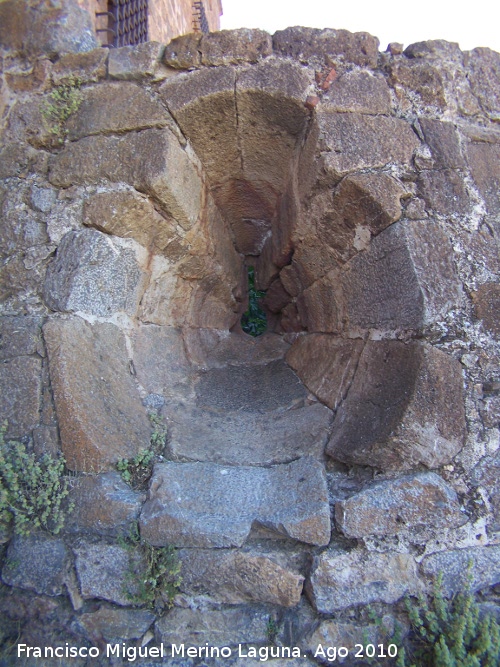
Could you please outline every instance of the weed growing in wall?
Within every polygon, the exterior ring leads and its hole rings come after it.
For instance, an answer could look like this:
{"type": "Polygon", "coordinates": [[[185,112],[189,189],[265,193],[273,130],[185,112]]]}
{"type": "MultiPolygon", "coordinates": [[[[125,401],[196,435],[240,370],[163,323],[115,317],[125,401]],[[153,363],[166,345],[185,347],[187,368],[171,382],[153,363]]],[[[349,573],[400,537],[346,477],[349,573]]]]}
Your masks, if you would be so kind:
{"type": "Polygon", "coordinates": [[[266,635],[268,640],[270,644],[275,644],[279,631],[279,626],[276,620],[273,616],[269,616],[268,621],[266,627],[266,635]]]}
{"type": "Polygon", "coordinates": [[[170,546],[154,547],[140,539],[139,527],[135,524],[126,539],[122,539],[121,543],[126,549],[136,551],[143,566],[139,576],[135,569],[131,568],[128,579],[130,585],[125,592],[132,605],[145,606],[159,613],[170,608],[182,582],[181,567],[175,547],[170,546]],[[130,588],[136,590],[134,594],[130,594],[130,588]]]}
{"type": "Polygon", "coordinates": [[[152,411],[147,414],[153,429],[150,440],[150,449],[156,454],[161,454],[166,443],[167,433],[167,428],[161,417],[155,412],[152,411]]]}
{"type": "Polygon", "coordinates": [[[70,76],[65,82],[55,88],[50,94],[49,99],[44,102],[41,108],[42,115],[49,126],[49,132],[55,136],[57,143],[63,144],[68,132],[64,125],[72,114],[78,110],[82,101],[82,94],[80,89],[82,82],[78,77],[70,76]]]}
{"type": "Polygon", "coordinates": [[[19,442],[5,442],[4,438],[7,427],[7,421],[0,428],[0,526],[4,531],[12,527],[15,533],[26,536],[35,529],[41,528],[58,535],[64,524],[66,512],[71,511],[73,506],[65,507],[63,502],[69,493],[68,480],[64,478],[65,461],[62,456],[56,459],[46,455],[39,459],[33,454],[27,452],[25,446],[19,442]]]}
{"type": "Polygon", "coordinates": [[[166,442],[167,430],[163,420],[154,412],[150,412],[148,415],[153,428],[149,448],[140,450],[136,457],[129,459],[125,458],[117,461],[117,468],[123,479],[135,489],[144,488],[151,477],[153,466],[156,458],[162,453],[166,442]]]}
{"type": "MultiPolygon", "coordinates": [[[[142,566],[139,574],[132,566],[129,575],[126,593],[133,605],[145,606],[159,612],[171,607],[182,580],[180,574],[180,565],[175,548],[170,546],[158,547],[153,547],[141,539],[138,525],[134,524],[128,536],[120,540],[121,545],[136,553],[142,566]],[[131,589],[137,592],[131,594],[131,589]]],[[[144,488],[151,477],[154,462],[162,453],[166,443],[167,433],[167,428],[160,416],[155,412],[150,412],[148,416],[153,427],[149,448],[143,449],[132,459],[123,459],[117,462],[117,468],[124,480],[134,488],[144,488]]]]}
{"type": "Polygon", "coordinates": [[[442,573],[436,580],[432,596],[428,600],[421,596],[416,602],[406,598],[406,607],[412,627],[414,644],[411,651],[400,650],[396,664],[399,667],[497,667],[500,663],[500,627],[494,617],[482,614],[471,590],[471,580],[469,567],[469,582],[464,592],[458,594],[450,600],[444,597],[442,589],[442,573]]]}
{"type": "Polygon", "coordinates": [[[120,473],[123,480],[128,483],[134,488],[137,488],[143,485],[143,482],[150,478],[154,455],[153,451],[148,449],[141,449],[137,455],[131,459],[124,458],[117,462],[117,468],[120,473]]]}

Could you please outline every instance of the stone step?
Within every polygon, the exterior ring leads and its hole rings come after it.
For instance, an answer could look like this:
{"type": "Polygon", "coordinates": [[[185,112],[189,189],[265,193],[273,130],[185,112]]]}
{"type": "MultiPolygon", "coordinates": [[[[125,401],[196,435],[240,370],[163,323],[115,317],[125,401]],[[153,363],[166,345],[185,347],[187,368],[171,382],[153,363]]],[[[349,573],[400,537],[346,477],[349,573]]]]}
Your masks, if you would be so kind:
{"type": "Polygon", "coordinates": [[[196,407],[226,414],[230,412],[263,413],[281,409],[286,409],[300,404],[307,398],[308,392],[297,376],[283,360],[278,360],[262,365],[247,364],[243,366],[235,366],[229,365],[222,368],[215,368],[201,374],[196,385],[196,407]]]}
{"type": "Polygon", "coordinates": [[[154,546],[172,545],[178,547],[191,547],[212,548],[242,546],[254,526],[263,527],[281,536],[320,546],[328,545],[331,533],[329,505],[325,471],[323,465],[311,457],[305,457],[291,463],[269,467],[222,466],[211,463],[160,463],[155,466],[150,485],[149,498],[143,508],[140,519],[141,536],[154,546]]]}
{"type": "Polygon", "coordinates": [[[199,328],[195,329],[189,328],[184,331],[183,338],[187,355],[193,364],[197,364],[202,368],[207,369],[229,365],[263,364],[284,358],[290,347],[281,335],[268,333],[255,337],[242,333],[236,333],[225,330],[220,330],[199,328]]]}
{"type": "Polygon", "coordinates": [[[290,462],[300,457],[308,455],[318,459],[322,459],[333,419],[333,412],[319,402],[293,409],[256,414],[240,412],[219,413],[186,406],[167,406],[164,411],[168,418],[168,458],[178,461],[199,461],[212,462],[228,465],[267,465],[290,462]]]}
{"type": "Polygon", "coordinates": [[[187,332],[184,348],[181,331],[172,328],[144,327],[138,339],[137,370],[140,382],[155,394],[163,395],[166,401],[163,413],[168,425],[168,458],[178,461],[203,461],[231,465],[269,465],[290,462],[306,454],[321,459],[330,434],[333,412],[319,402],[312,403],[308,391],[294,372],[280,356],[289,349],[280,336],[268,335],[258,339],[240,335],[202,330],[198,333],[187,332]]]}

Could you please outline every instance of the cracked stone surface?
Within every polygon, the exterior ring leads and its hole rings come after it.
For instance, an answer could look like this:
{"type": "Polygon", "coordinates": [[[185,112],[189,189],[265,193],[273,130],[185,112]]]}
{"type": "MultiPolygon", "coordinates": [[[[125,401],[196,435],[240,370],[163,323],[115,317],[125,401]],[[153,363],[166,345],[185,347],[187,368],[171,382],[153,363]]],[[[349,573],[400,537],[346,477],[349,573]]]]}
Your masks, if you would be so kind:
{"type": "Polygon", "coordinates": [[[300,602],[304,577],[288,568],[283,567],[271,557],[257,551],[244,552],[235,550],[182,549],[177,552],[182,565],[182,578],[181,591],[191,595],[199,595],[208,594],[214,599],[223,603],[236,604],[250,601],[280,605],[284,607],[294,607],[300,602]]]}

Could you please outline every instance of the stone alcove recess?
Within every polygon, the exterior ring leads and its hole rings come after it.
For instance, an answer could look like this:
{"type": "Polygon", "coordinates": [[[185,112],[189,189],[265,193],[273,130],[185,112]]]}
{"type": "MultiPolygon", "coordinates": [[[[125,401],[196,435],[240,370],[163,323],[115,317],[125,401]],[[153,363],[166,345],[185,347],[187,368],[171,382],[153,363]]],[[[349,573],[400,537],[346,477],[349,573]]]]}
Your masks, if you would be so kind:
{"type": "Polygon", "coordinates": [[[57,598],[69,590],[82,636],[108,632],[105,615],[130,613],[118,583],[124,571],[109,572],[108,564],[126,558],[115,538],[138,519],[142,536],[153,546],[176,545],[185,572],[182,594],[173,610],[156,622],[157,638],[170,642],[188,627],[225,625],[228,643],[265,641],[267,618],[292,608],[297,638],[306,645],[319,622],[301,595],[305,579],[313,610],[327,615],[371,602],[390,604],[421,588],[442,562],[460,563],[473,552],[479,587],[495,583],[499,572],[494,503],[468,514],[457,496],[478,487],[493,498],[494,441],[498,434],[496,394],[498,347],[493,311],[498,299],[498,114],[492,106],[500,84],[483,73],[498,64],[498,54],[480,49],[463,55],[455,45],[436,41],[381,55],[376,39],[364,33],[294,28],[270,36],[258,30],[183,36],[164,47],[155,43],[113,50],[78,48],[82,53],[24,53],[22,43],[4,51],[1,196],[10,261],[2,278],[3,380],[12,392],[2,399],[10,436],[29,438],[36,450],[63,451],[74,478],[72,493],[77,505],[62,537],[14,538],[8,548],[14,567],[4,568],[3,583],[57,598]],[[156,464],[147,496],[127,489],[114,470],[118,459],[133,456],[150,441],[149,408],[159,411],[169,428],[165,460],[156,464]],[[81,78],[81,103],[66,123],[67,138],[59,145],[41,113],[50,90],[73,75],[81,78]],[[248,265],[255,266],[257,286],[265,291],[270,332],[254,340],[239,331],[248,265]],[[49,579],[26,571],[22,557],[26,549],[61,553],[49,579]],[[485,559],[494,565],[494,581],[483,573],[485,559]],[[94,599],[117,605],[89,608],[94,599]]]}

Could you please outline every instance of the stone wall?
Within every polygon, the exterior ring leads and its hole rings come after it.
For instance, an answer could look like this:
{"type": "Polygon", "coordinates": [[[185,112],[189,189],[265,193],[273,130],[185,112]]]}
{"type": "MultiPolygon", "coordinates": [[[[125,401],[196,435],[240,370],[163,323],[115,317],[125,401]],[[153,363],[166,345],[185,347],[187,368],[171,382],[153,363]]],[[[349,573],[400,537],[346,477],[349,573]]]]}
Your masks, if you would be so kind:
{"type": "MultiPolygon", "coordinates": [[[[17,642],[43,646],[50,640],[103,647],[106,642],[265,647],[273,634],[278,645],[299,647],[305,657],[275,665],[313,664],[317,644],[352,646],[366,636],[384,640],[368,615],[369,604],[388,626],[407,623],[402,597],[428,589],[441,570],[447,595],[464,585],[468,561],[483,603],[498,610],[500,574],[498,481],[500,346],[498,338],[500,185],[500,55],[485,48],[462,53],[455,44],[435,40],[379,53],[377,39],[366,33],[290,28],[271,36],[259,30],[185,35],[164,46],[154,43],[108,51],[96,48],[81,16],[64,4],[22,20],[7,2],[0,4],[1,84],[0,204],[2,209],[0,295],[1,417],[8,420],[8,437],[20,439],[36,453],[65,454],[75,508],[60,535],[3,536],[0,639],[7,645],[17,642]],[[132,568],[141,573],[140,558],[124,546],[124,538],[138,523],[142,539],[154,547],[175,546],[184,578],[172,609],[160,613],[132,604],[125,593],[132,568]],[[131,489],[119,476],[115,464],[149,446],[151,412],[167,426],[167,439],[146,488],[131,489]],[[269,332],[255,340],[241,332],[239,321],[247,305],[246,267],[254,265],[269,321],[269,332]],[[78,107],[60,128],[44,110],[59,85],[74,85],[79,77],[78,107]]],[[[235,657],[209,664],[253,664],[235,657]]]]}

